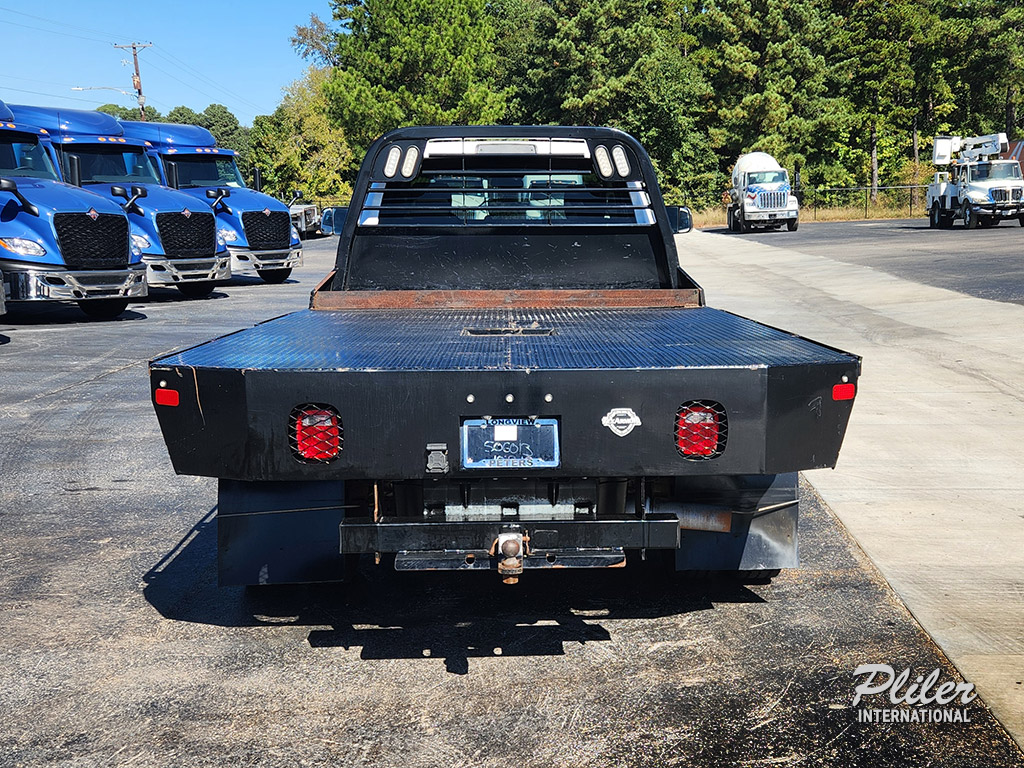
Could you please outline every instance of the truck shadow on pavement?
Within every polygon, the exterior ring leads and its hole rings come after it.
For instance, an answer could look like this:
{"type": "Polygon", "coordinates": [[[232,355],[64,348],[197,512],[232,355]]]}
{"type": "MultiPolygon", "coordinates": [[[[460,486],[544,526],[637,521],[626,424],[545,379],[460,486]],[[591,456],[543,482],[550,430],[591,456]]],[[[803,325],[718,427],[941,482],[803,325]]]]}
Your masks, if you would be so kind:
{"type": "Polygon", "coordinates": [[[712,609],[719,603],[765,603],[759,595],[735,581],[715,580],[692,581],[654,563],[632,562],[626,569],[528,572],[517,586],[502,585],[496,572],[450,573],[398,573],[386,565],[375,566],[371,557],[364,558],[351,580],[343,583],[249,587],[218,587],[216,572],[216,522],[214,508],[144,576],[144,597],[165,619],[226,627],[287,626],[311,627],[307,640],[310,648],[359,648],[362,660],[442,658],[450,673],[467,674],[471,657],[564,655],[564,644],[606,642],[613,638],[606,623],[627,619],[653,619],[712,609]]]}
{"type": "Polygon", "coordinates": [[[50,326],[65,325],[107,324],[129,322],[146,319],[147,315],[134,310],[126,310],[114,319],[97,319],[89,318],[76,307],[70,304],[63,305],[52,302],[42,302],[40,306],[9,308],[7,314],[3,316],[1,322],[6,325],[16,327],[50,326]]]}

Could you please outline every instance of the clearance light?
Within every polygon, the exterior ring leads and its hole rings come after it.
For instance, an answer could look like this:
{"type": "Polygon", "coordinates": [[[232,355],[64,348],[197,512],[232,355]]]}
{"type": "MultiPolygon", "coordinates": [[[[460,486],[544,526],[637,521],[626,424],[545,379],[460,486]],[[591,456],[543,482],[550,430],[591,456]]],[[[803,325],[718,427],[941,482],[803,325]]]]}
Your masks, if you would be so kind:
{"type": "Polygon", "coordinates": [[[620,176],[627,177],[630,173],[630,166],[624,148],[620,145],[616,145],[612,151],[612,155],[615,165],[615,167],[620,176]]]}
{"type": "Polygon", "coordinates": [[[595,148],[594,154],[600,175],[605,178],[611,177],[613,173],[613,168],[610,156],[606,147],[602,145],[595,148]]]}
{"type": "Polygon", "coordinates": [[[290,417],[291,427],[289,431],[293,451],[300,460],[314,462],[327,462],[337,457],[342,447],[342,429],[338,412],[331,405],[307,404],[295,407],[290,417]]]}
{"type": "Polygon", "coordinates": [[[854,399],[856,392],[856,385],[853,383],[845,383],[834,385],[832,392],[832,397],[834,401],[842,401],[854,399]]]}
{"type": "Polygon", "coordinates": [[[402,165],[401,171],[402,177],[411,178],[415,170],[419,157],[419,149],[415,146],[409,146],[406,151],[404,161],[402,165]]]}
{"type": "Polygon", "coordinates": [[[686,458],[692,460],[705,460],[717,457],[724,451],[728,429],[725,410],[719,403],[706,401],[693,401],[683,404],[677,412],[676,421],[675,438],[677,450],[686,458]]]}
{"type": "Polygon", "coordinates": [[[397,171],[401,156],[401,148],[394,146],[389,150],[383,172],[386,177],[390,178],[394,177],[397,171]]]}
{"type": "Polygon", "coordinates": [[[156,404],[161,406],[178,407],[180,400],[178,391],[165,388],[156,388],[154,398],[156,404]]]}

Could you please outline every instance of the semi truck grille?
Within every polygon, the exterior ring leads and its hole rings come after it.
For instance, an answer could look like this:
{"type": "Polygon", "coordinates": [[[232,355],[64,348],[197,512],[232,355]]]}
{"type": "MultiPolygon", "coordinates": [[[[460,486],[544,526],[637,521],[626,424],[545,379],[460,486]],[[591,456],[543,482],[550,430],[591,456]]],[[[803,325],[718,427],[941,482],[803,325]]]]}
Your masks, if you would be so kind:
{"type": "Polygon", "coordinates": [[[165,254],[170,258],[190,258],[213,257],[216,252],[216,227],[213,213],[191,213],[187,217],[184,212],[170,212],[156,214],[156,223],[165,254]]]}
{"type": "Polygon", "coordinates": [[[115,214],[96,214],[95,219],[88,213],[55,213],[53,219],[58,242],[65,264],[72,269],[123,269],[129,265],[129,226],[126,216],[115,214]]]}
{"type": "Polygon", "coordinates": [[[1024,191],[1020,188],[995,188],[991,190],[991,199],[996,202],[1020,201],[1024,195],[1024,191]]]}
{"type": "Polygon", "coordinates": [[[758,208],[773,209],[786,208],[788,203],[788,193],[781,191],[772,191],[768,192],[762,192],[758,194],[758,208]]]}
{"type": "Polygon", "coordinates": [[[252,250],[272,250],[287,249],[290,244],[290,229],[291,225],[290,214],[284,211],[272,211],[268,214],[262,211],[242,212],[242,221],[245,235],[252,250]]]}

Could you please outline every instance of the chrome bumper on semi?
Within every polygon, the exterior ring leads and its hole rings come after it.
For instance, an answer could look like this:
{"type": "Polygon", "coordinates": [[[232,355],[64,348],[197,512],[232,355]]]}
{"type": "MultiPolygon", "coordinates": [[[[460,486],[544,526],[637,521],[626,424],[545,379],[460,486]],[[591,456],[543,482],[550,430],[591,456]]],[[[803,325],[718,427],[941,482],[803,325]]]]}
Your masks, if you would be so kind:
{"type": "Polygon", "coordinates": [[[138,264],[122,270],[85,270],[77,271],[50,269],[9,271],[4,274],[4,283],[8,300],[13,301],[74,301],[111,298],[138,298],[146,296],[148,292],[144,265],[138,264]]]}
{"type": "Polygon", "coordinates": [[[994,202],[972,203],[972,208],[978,213],[984,215],[996,216],[1010,218],[1014,218],[1018,217],[1024,213],[1024,202],[1018,201],[1012,202],[994,202]]]}
{"type": "Polygon", "coordinates": [[[147,268],[147,281],[149,285],[172,286],[187,282],[198,282],[228,280],[231,276],[231,258],[227,253],[212,258],[192,259],[172,259],[161,256],[143,256],[143,261],[147,268]]]}
{"type": "Polygon", "coordinates": [[[744,212],[744,219],[751,222],[760,221],[770,221],[794,219],[798,217],[798,210],[777,210],[775,211],[758,211],[744,212]]]}
{"type": "Polygon", "coordinates": [[[228,249],[232,259],[231,267],[233,272],[293,268],[302,266],[302,249],[297,247],[279,250],[255,251],[244,248],[234,248],[229,245],[228,249]]]}

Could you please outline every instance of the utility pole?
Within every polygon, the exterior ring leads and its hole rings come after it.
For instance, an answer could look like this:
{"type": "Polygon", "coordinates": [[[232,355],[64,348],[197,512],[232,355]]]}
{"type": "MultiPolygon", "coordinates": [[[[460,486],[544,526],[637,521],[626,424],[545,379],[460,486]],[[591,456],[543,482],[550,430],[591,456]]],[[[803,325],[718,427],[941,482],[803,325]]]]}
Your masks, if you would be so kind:
{"type": "Polygon", "coordinates": [[[131,48],[134,65],[134,74],[132,78],[133,87],[136,91],[141,121],[146,121],[145,104],[145,99],[142,89],[138,57],[138,50],[147,48],[152,46],[152,43],[145,43],[131,42],[133,43],[120,45],[114,44],[115,48],[127,50],[131,48]]]}

